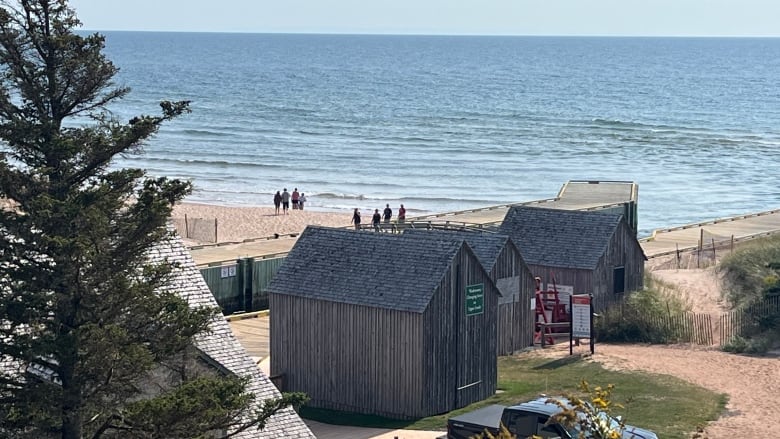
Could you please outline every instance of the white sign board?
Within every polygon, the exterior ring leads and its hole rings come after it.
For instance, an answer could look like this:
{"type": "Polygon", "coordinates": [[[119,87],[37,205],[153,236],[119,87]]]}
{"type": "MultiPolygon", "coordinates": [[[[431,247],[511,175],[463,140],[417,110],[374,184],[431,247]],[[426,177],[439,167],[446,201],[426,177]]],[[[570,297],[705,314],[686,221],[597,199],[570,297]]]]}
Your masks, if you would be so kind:
{"type": "Polygon", "coordinates": [[[572,338],[592,338],[591,331],[591,299],[589,295],[574,295],[572,298],[572,338]]]}
{"type": "Polygon", "coordinates": [[[567,312],[570,312],[569,307],[570,302],[569,298],[574,292],[573,285],[554,285],[550,282],[547,286],[547,290],[550,291],[557,290],[560,303],[565,304],[567,312]]]}
{"type": "Polygon", "coordinates": [[[221,267],[221,278],[233,277],[236,276],[236,265],[232,265],[230,266],[225,266],[221,267]]]}

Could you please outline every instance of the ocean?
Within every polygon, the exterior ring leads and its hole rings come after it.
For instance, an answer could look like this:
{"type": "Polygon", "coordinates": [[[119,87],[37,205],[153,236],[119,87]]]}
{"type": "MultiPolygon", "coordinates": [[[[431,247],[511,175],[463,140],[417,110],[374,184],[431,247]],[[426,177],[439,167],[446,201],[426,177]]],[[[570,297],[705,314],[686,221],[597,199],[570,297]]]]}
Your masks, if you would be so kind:
{"type": "Polygon", "coordinates": [[[108,57],[121,69],[116,83],[133,88],[129,96],[110,107],[119,119],[158,113],[160,100],[191,100],[192,113],[168,123],[146,146],[144,155],[122,157],[116,165],[146,168],[150,175],[192,179],[195,189],[187,201],[236,206],[272,206],[272,194],[286,187],[306,193],[310,208],[329,210],[373,209],[404,204],[411,215],[554,197],[567,180],[627,180],[639,183],[639,232],[643,237],[657,228],[780,207],[780,39],[415,36],[105,32],[108,57]]]}

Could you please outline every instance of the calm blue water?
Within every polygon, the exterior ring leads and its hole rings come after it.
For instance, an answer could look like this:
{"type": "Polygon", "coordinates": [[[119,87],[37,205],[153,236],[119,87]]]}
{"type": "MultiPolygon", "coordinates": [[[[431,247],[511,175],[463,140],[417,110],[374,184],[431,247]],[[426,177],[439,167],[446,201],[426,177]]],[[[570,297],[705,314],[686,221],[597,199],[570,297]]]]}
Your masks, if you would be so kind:
{"type": "Polygon", "coordinates": [[[373,208],[404,203],[411,211],[443,211],[551,197],[569,179],[633,180],[640,184],[640,234],[647,234],[653,228],[780,207],[780,39],[731,39],[377,36],[217,34],[107,32],[107,54],[121,69],[118,81],[133,88],[131,95],[112,108],[121,118],[157,112],[158,100],[191,100],[193,113],[168,124],[147,146],[145,156],[124,158],[119,164],[147,168],[150,174],[193,179],[196,190],[189,200],[230,205],[270,205],[274,191],[295,186],[306,193],[311,207],[326,209],[373,208]]]}

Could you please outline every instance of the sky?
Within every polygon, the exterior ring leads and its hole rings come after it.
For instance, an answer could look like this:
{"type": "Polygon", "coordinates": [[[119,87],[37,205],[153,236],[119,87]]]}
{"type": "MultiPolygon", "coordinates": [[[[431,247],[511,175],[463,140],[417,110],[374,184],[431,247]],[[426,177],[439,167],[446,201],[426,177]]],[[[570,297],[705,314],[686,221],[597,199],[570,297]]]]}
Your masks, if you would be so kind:
{"type": "Polygon", "coordinates": [[[281,33],[413,34],[478,35],[587,35],[610,36],[780,36],[780,0],[273,0],[71,0],[70,5],[75,8],[85,30],[103,30],[281,33]]]}

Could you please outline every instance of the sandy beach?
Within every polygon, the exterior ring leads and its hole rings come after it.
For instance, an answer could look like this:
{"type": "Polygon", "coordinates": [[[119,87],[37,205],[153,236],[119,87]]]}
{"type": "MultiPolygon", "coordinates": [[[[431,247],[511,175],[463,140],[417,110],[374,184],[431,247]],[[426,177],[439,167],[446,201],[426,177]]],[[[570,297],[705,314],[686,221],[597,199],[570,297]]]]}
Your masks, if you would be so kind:
{"type": "MultiPolygon", "coordinates": [[[[346,227],[350,226],[352,215],[350,211],[340,212],[331,212],[311,210],[289,210],[287,215],[280,214],[276,216],[274,207],[231,207],[191,203],[182,203],[175,206],[172,215],[173,219],[182,218],[186,215],[188,219],[199,218],[210,221],[216,219],[219,242],[240,241],[245,239],[270,237],[276,234],[283,235],[300,233],[309,225],[319,225],[333,227],[346,227]]],[[[190,241],[194,243],[201,243],[207,241],[191,237],[190,241]]],[[[363,211],[363,217],[370,217],[369,211],[363,211]]]]}

